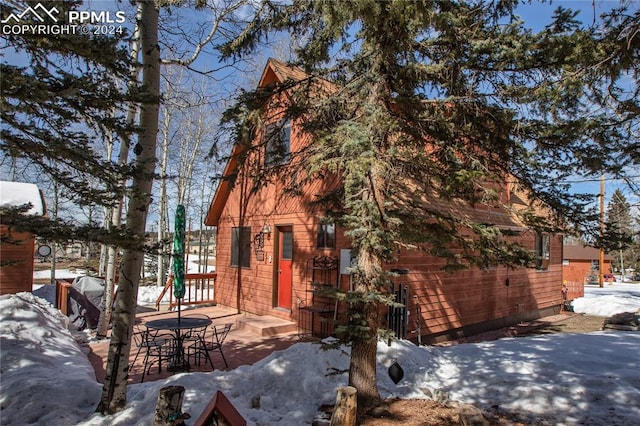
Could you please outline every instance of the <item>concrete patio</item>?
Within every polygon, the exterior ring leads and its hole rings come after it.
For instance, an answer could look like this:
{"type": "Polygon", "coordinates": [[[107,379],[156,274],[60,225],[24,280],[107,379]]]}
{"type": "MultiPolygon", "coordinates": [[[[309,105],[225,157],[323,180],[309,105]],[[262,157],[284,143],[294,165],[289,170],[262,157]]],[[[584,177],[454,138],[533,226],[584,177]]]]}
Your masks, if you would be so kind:
{"type": "MultiPolygon", "coordinates": [[[[275,351],[283,350],[300,341],[295,324],[288,321],[272,317],[247,314],[238,314],[236,310],[220,306],[207,306],[194,309],[183,310],[182,315],[197,314],[205,314],[210,317],[215,325],[233,324],[232,328],[223,345],[223,351],[228,364],[226,368],[219,352],[215,351],[210,353],[215,369],[226,370],[231,370],[243,365],[250,365],[269,355],[275,351]]],[[[97,380],[102,384],[105,377],[105,370],[109,344],[109,339],[103,341],[90,343],[88,357],[94,368],[97,380]]],[[[136,315],[136,323],[143,324],[147,321],[178,316],[177,312],[157,311],[141,312],[136,315]]],[[[129,374],[129,383],[139,383],[142,375],[144,353],[141,353],[129,374]]],[[[145,382],[162,379],[176,373],[168,372],[165,367],[160,374],[157,367],[153,366],[145,376],[145,382]]],[[[206,372],[211,371],[211,367],[206,360],[200,366],[192,365],[190,371],[194,372],[199,371],[206,372]]],[[[131,350],[130,358],[132,364],[138,349],[134,345],[131,350]]],[[[212,328],[208,327],[205,340],[212,340],[212,328]]]]}

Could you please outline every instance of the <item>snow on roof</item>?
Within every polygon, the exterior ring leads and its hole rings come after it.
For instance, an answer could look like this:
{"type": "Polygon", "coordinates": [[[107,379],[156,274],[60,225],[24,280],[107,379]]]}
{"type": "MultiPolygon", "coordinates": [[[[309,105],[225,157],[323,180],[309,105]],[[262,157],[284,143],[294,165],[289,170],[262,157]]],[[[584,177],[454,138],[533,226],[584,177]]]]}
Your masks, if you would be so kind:
{"type": "Polygon", "coordinates": [[[27,204],[31,204],[32,208],[26,213],[32,215],[44,215],[45,211],[44,203],[37,185],[33,184],[20,182],[0,181],[0,207],[15,207],[27,204]]]}

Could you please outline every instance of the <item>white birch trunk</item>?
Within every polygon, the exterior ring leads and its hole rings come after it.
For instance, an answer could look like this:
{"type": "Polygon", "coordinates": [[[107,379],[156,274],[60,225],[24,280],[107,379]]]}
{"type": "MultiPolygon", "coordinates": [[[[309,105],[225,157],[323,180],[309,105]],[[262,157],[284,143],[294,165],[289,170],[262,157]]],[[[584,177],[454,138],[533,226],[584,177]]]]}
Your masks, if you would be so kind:
{"type": "Polygon", "coordinates": [[[171,121],[171,112],[169,108],[164,108],[164,113],[162,135],[162,156],[159,175],[160,181],[160,194],[158,218],[158,233],[157,238],[159,250],[157,258],[157,286],[164,287],[166,271],[165,269],[166,249],[166,244],[162,243],[165,237],[165,231],[168,225],[166,219],[168,216],[167,183],[166,179],[167,175],[169,146],[170,138],[169,134],[171,121]]]}
{"type": "MultiPolygon", "coordinates": [[[[105,302],[98,321],[97,332],[98,337],[106,337],[112,314],[117,260],[117,252],[115,246],[108,246],[106,250],[105,269],[105,302]]],[[[133,81],[137,82],[139,74],[137,64],[140,50],[139,27],[136,27],[131,43],[131,50],[130,57],[133,64],[135,64],[131,70],[131,76],[133,81]]],[[[124,200],[120,198],[117,203],[110,211],[110,225],[112,229],[120,227],[121,223],[124,200]]],[[[122,140],[120,146],[118,156],[118,164],[123,166],[127,164],[130,146],[126,140],[122,140]]],[[[137,111],[136,105],[131,105],[127,112],[126,121],[128,125],[134,125],[137,111]]],[[[120,187],[124,189],[126,186],[126,181],[124,178],[120,183],[120,187]]],[[[141,10],[139,5],[137,16],[139,22],[141,10]]]]}
{"type": "MultiPolygon", "coordinates": [[[[143,71],[142,76],[142,84],[149,96],[148,100],[141,104],[140,115],[141,132],[138,143],[135,165],[137,172],[133,179],[127,215],[127,226],[135,238],[144,238],[147,216],[151,198],[151,192],[156,159],[155,154],[158,129],[159,96],[160,90],[160,60],[158,40],[158,23],[159,13],[154,0],[140,1],[141,14],[140,33],[143,71]]],[[[119,275],[119,287],[113,319],[113,326],[106,368],[106,374],[101,401],[96,410],[104,414],[110,414],[122,410],[126,404],[127,385],[129,361],[133,328],[135,318],[138,286],[144,257],[144,252],[128,249],[124,252],[122,265],[119,275]]]]}

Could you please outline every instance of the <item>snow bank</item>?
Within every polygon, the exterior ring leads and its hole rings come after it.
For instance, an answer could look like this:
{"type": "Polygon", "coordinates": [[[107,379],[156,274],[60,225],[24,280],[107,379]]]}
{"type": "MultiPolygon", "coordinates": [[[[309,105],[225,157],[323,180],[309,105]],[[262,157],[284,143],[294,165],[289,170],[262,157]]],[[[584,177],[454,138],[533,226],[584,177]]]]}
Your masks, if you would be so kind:
{"type": "Polygon", "coordinates": [[[87,358],[66,328],[68,319],[46,301],[28,293],[24,293],[0,296],[0,335],[2,351],[0,353],[0,405],[2,409],[2,424],[27,424],[72,425],[80,419],[88,417],[95,409],[100,398],[101,385],[96,382],[94,371],[87,358]]]}

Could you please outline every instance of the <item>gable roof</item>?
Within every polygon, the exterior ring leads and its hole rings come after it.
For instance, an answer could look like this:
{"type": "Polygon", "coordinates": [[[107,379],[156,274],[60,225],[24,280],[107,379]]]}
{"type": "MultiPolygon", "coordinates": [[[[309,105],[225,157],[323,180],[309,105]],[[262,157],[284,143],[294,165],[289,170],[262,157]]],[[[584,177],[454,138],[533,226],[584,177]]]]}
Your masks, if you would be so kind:
{"type": "Polygon", "coordinates": [[[281,83],[287,80],[299,81],[309,77],[309,75],[299,68],[290,66],[273,58],[269,58],[259,81],[258,87],[264,87],[272,83],[277,80],[277,82],[281,83]]]}
{"type": "MultiPolygon", "coordinates": [[[[239,165],[238,156],[242,153],[243,149],[236,143],[223,172],[222,178],[217,188],[204,221],[205,225],[210,226],[217,226],[221,215],[232,189],[231,177],[236,174],[239,165]]],[[[264,87],[273,83],[282,83],[288,80],[301,80],[310,76],[300,69],[289,66],[273,58],[269,58],[259,81],[258,87],[264,87]]]]}
{"type": "MultiPolygon", "coordinates": [[[[405,212],[409,212],[414,209],[429,210],[453,218],[460,219],[464,222],[471,222],[481,224],[491,224],[503,229],[515,229],[522,230],[527,228],[515,212],[501,206],[483,206],[479,208],[461,200],[441,200],[433,189],[427,194],[419,190],[421,186],[414,183],[414,191],[408,191],[403,195],[397,194],[395,201],[397,207],[405,212]]],[[[217,226],[232,189],[232,180],[238,169],[239,164],[238,157],[243,152],[243,148],[236,144],[223,172],[223,177],[217,188],[204,221],[207,226],[217,226]]],[[[273,58],[269,58],[259,81],[258,88],[275,83],[283,83],[289,80],[299,81],[312,77],[299,68],[288,65],[273,58]]],[[[524,199],[517,195],[513,188],[509,188],[510,195],[509,204],[513,206],[518,204],[527,205],[524,199]]],[[[319,87],[328,91],[334,91],[337,87],[327,80],[318,79],[319,87]]]]}
{"type": "MultiPolygon", "coordinates": [[[[576,261],[581,260],[599,260],[599,249],[593,247],[574,244],[575,245],[563,245],[563,258],[567,260],[572,260],[576,261]]],[[[605,253],[605,260],[611,260],[611,255],[605,253]]]]}
{"type": "Polygon", "coordinates": [[[464,200],[458,199],[445,200],[438,196],[437,191],[433,188],[425,188],[421,185],[408,179],[404,179],[407,190],[397,192],[393,198],[396,208],[408,217],[416,217],[424,215],[424,212],[433,212],[448,218],[455,219],[463,223],[469,223],[493,225],[501,229],[522,230],[527,228],[515,213],[498,204],[492,206],[488,205],[474,206],[464,200]]]}

